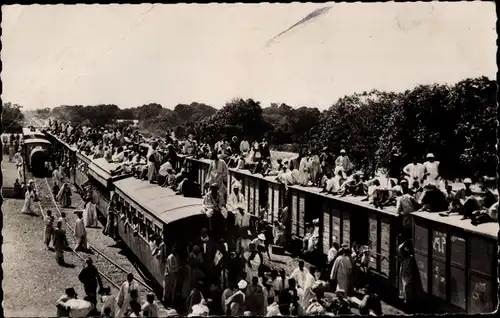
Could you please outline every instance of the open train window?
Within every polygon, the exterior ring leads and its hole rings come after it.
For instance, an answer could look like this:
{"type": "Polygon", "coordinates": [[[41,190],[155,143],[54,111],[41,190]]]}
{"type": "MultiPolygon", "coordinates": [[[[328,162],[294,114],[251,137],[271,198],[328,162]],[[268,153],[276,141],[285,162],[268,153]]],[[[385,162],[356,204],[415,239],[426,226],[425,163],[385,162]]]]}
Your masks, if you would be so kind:
{"type": "Polygon", "coordinates": [[[145,221],[145,226],[146,230],[144,231],[146,232],[145,235],[148,239],[150,235],[154,233],[153,232],[152,224],[151,220],[150,220],[146,218],[145,221]]]}
{"type": "Polygon", "coordinates": [[[132,206],[129,210],[129,214],[128,218],[129,220],[133,220],[133,217],[136,216],[136,209],[133,207],[132,206]]]}
{"type": "Polygon", "coordinates": [[[144,215],[141,213],[139,211],[137,215],[138,219],[138,227],[140,235],[144,237],[146,236],[146,228],[145,224],[144,215]]]}
{"type": "Polygon", "coordinates": [[[162,231],[161,228],[157,225],[155,223],[154,227],[155,233],[160,234],[161,234],[162,231]]]}

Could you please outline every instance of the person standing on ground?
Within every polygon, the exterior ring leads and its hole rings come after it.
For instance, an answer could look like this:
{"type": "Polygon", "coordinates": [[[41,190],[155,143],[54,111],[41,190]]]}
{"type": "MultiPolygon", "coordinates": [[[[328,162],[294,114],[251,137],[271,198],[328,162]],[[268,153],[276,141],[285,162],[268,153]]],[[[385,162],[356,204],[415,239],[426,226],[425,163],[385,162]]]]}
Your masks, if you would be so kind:
{"type": "Polygon", "coordinates": [[[175,304],[176,293],[178,289],[178,284],[179,264],[176,247],[174,246],[171,251],[170,255],[167,257],[165,266],[164,281],[164,300],[167,305],[171,306],[175,304]]]}
{"type": "Polygon", "coordinates": [[[44,221],[45,225],[44,242],[46,246],[47,250],[48,249],[54,233],[54,217],[51,210],[47,210],[47,216],[46,216],[44,221]]]}
{"type": "Polygon", "coordinates": [[[155,296],[153,293],[149,293],[146,298],[146,303],[144,303],[142,307],[142,311],[143,317],[158,317],[158,312],[159,312],[157,304],[155,302],[155,296]]]}
{"type": "Polygon", "coordinates": [[[88,251],[87,244],[87,235],[83,218],[83,214],[82,211],[75,211],[75,214],[77,214],[77,219],[75,225],[75,230],[74,234],[76,239],[77,238],[78,242],[77,246],[75,250],[78,251],[88,251]]]}
{"type": "MultiPolygon", "coordinates": [[[[131,295],[131,291],[135,290],[138,294],[139,284],[134,280],[134,276],[131,272],[127,276],[127,280],[122,285],[118,293],[117,298],[117,304],[120,309],[116,317],[122,317],[128,308],[129,304],[132,299],[131,295]]],[[[139,294],[137,298],[139,300],[139,294]]]]}
{"type": "Polygon", "coordinates": [[[97,269],[93,264],[91,257],[86,260],[87,267],[83,268],[78,277],[84,286],[84,289],[87,296],[91,297],[95,305],[97,302],[97,287],[103,289],[102,281],[99,273],[97,269]]]}
{"type": "Polygon", "coordinates": [[[64,257],[64,250],[68,244],[65,230],[62,229],[62,223],[63,222],[59,221],[57,223],[57,227],[53,234],[53,244],[55,251],[56,260],[60,266],[65,264],[64,257]]]}
{"type": "Polygon", "coordinates": [[[30,182],[26,189],[25,195],[25,199],[24,204],[22,209],[22,213],[27,214],[35,214],[35,202],[36,194],[34,190],[33,182],[31,180],[30,182]]]}

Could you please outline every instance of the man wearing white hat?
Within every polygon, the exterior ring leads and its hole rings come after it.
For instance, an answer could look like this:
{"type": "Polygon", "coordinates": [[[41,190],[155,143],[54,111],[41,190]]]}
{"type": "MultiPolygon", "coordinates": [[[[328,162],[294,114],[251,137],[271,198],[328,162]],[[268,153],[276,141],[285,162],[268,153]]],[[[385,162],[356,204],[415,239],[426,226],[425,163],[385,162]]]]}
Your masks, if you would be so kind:
{"type": "Polygon", "coordinates": [[[342,171],[344,179],[348,178],[347,177],[346,173],[352,170],[353,169],[353,165],[346,153],[346,152],[343,148],[340,152],[340,154],[337,158],[335,162],[336,168],[335,166],[334,175],[337,175],[339,171],[342,171]]]}
{"type": "Polygon", "coordinates": [[[225,305],[230,308],[230,316],[236,317],[238,316],[242,316],[245,311],[244,305],[246,297],[245,295],[245,291],[248,284],[245,280],[240,280],[238,284],[238,291],[226,300],[225,305]]]}
{"type": "Polygon", "coordinates": [[[435,160],[435,158],[433,154],[432,153],[428,153],[426,157],[427,161],[423,164],[425,169],[424,176],[424,185],[426,185],[430,183],[437,185],[437,182],[440,176],[439,173],[439,166],[440,162],[435,160]]]}

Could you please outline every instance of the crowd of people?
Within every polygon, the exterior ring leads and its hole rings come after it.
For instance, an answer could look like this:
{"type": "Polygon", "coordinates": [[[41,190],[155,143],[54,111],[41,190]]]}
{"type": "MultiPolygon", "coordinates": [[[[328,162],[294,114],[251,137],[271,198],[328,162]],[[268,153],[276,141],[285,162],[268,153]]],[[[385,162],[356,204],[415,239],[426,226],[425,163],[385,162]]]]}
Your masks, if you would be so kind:
{"type": "MultiPolygon", "coordinates": [[[[411,213],[421,210],[440,213],[444,216],[458,212],[476,224],[497,220],[498,200],[491,190],[494,180],[486,178],[482,180],[484,196],[479,197],[471,190],[471,179],[464,179],[464,188],[454,192],[450,184],[440,179],[439,162],[430,153],[423,164],[416,160],[390,172],[384,185],[381,177],[369,178],[361,171],[356,171],[346,151],[342,150],[336,159],[326,147],[320,152],[313,149],[289,160],[272,161],[267,140],[252,142],[234,137],[229,141],[223,139],[212,145],[205,142],[197,142],[191,134],[183,141],[177,140],[170,131],[164,138],[146,138],[130,127],[119,129],[94,128],[83,126],[74,127],[69,124],[52,121],[50,129],[62,140],[94,159],[101,158],[118,164],[115,174],[126,173],[159,186],[173,188],[179,195],[203,197],[203,212],[208,216],[209,226],[200,233],[200,239],[185,246],[165,245],[161,236],[149,236],[153,255],[165,261],[164,303],[190,315],[279,315],[298,314],[313,315],[327,312],[344,313],[349,311],[349,297],[360,291],[364,293],[361,309],[365,314],[368,310],[381,315],[380,301],[370,286],[368,263],[370,252],[368,246],[340,245],[335,237],[327,258],[311,257],[315,264],[306,269],[303,260],[290,275],[273,269],[264,263],[264,256],[270,257],[269,249],[271,245],[284,247],[289,239],[287,228],[290,218],[287,207],[281,207],[279,218],[271,226],[262,220],[255,221],[246,211],[246,201],[239,180],[227,185],[228,168],[243,169],[265,176],[273,176],[287,188],[293,185],[321,187],[324,194],[361,196],[378,209],[393,205],[401,216],[402,227],[399,251],[404,290],[402,296],[408,304],[417,304],[421,287],[410,235],[411,213]],[[197,176],[192,176],[187,162],[178,157],[179,153],[198,158],[211,159],[205,184],[197,184],[197,176]]],[[[320,254],[319,243],[321,239],[318,219],[307,225],[301,253],[304,258],[320,254]]],[[[71,166],[68,158],[62,158],[54,167],[53,177],[80,167],[71,166]]],[[[119,214],[111,205],[106,233],[115,236],[111,218],[117,218],[119,214]]],[[[89,199],[89,210],[95,204],[89,199]]]]}

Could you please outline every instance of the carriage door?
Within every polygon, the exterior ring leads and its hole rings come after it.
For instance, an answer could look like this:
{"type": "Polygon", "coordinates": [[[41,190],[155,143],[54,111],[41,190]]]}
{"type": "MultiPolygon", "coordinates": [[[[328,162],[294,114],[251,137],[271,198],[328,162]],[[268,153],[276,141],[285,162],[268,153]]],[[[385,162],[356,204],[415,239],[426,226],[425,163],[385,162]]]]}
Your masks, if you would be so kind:
{"type": "MultiPolygon", "coordinates": [[[[343,215],[349,214],[350,226],[350,242],[351,246],[355,242],[359,245],[369,245],[369,231],[370,231],[368,214],[365,208],[359,206],[354,204],[349,204],[351,205],[346,205],[346,211],[349,212],[343,215]]],[[[343,222],[346,222],[345,217],[343,222]]]]}

